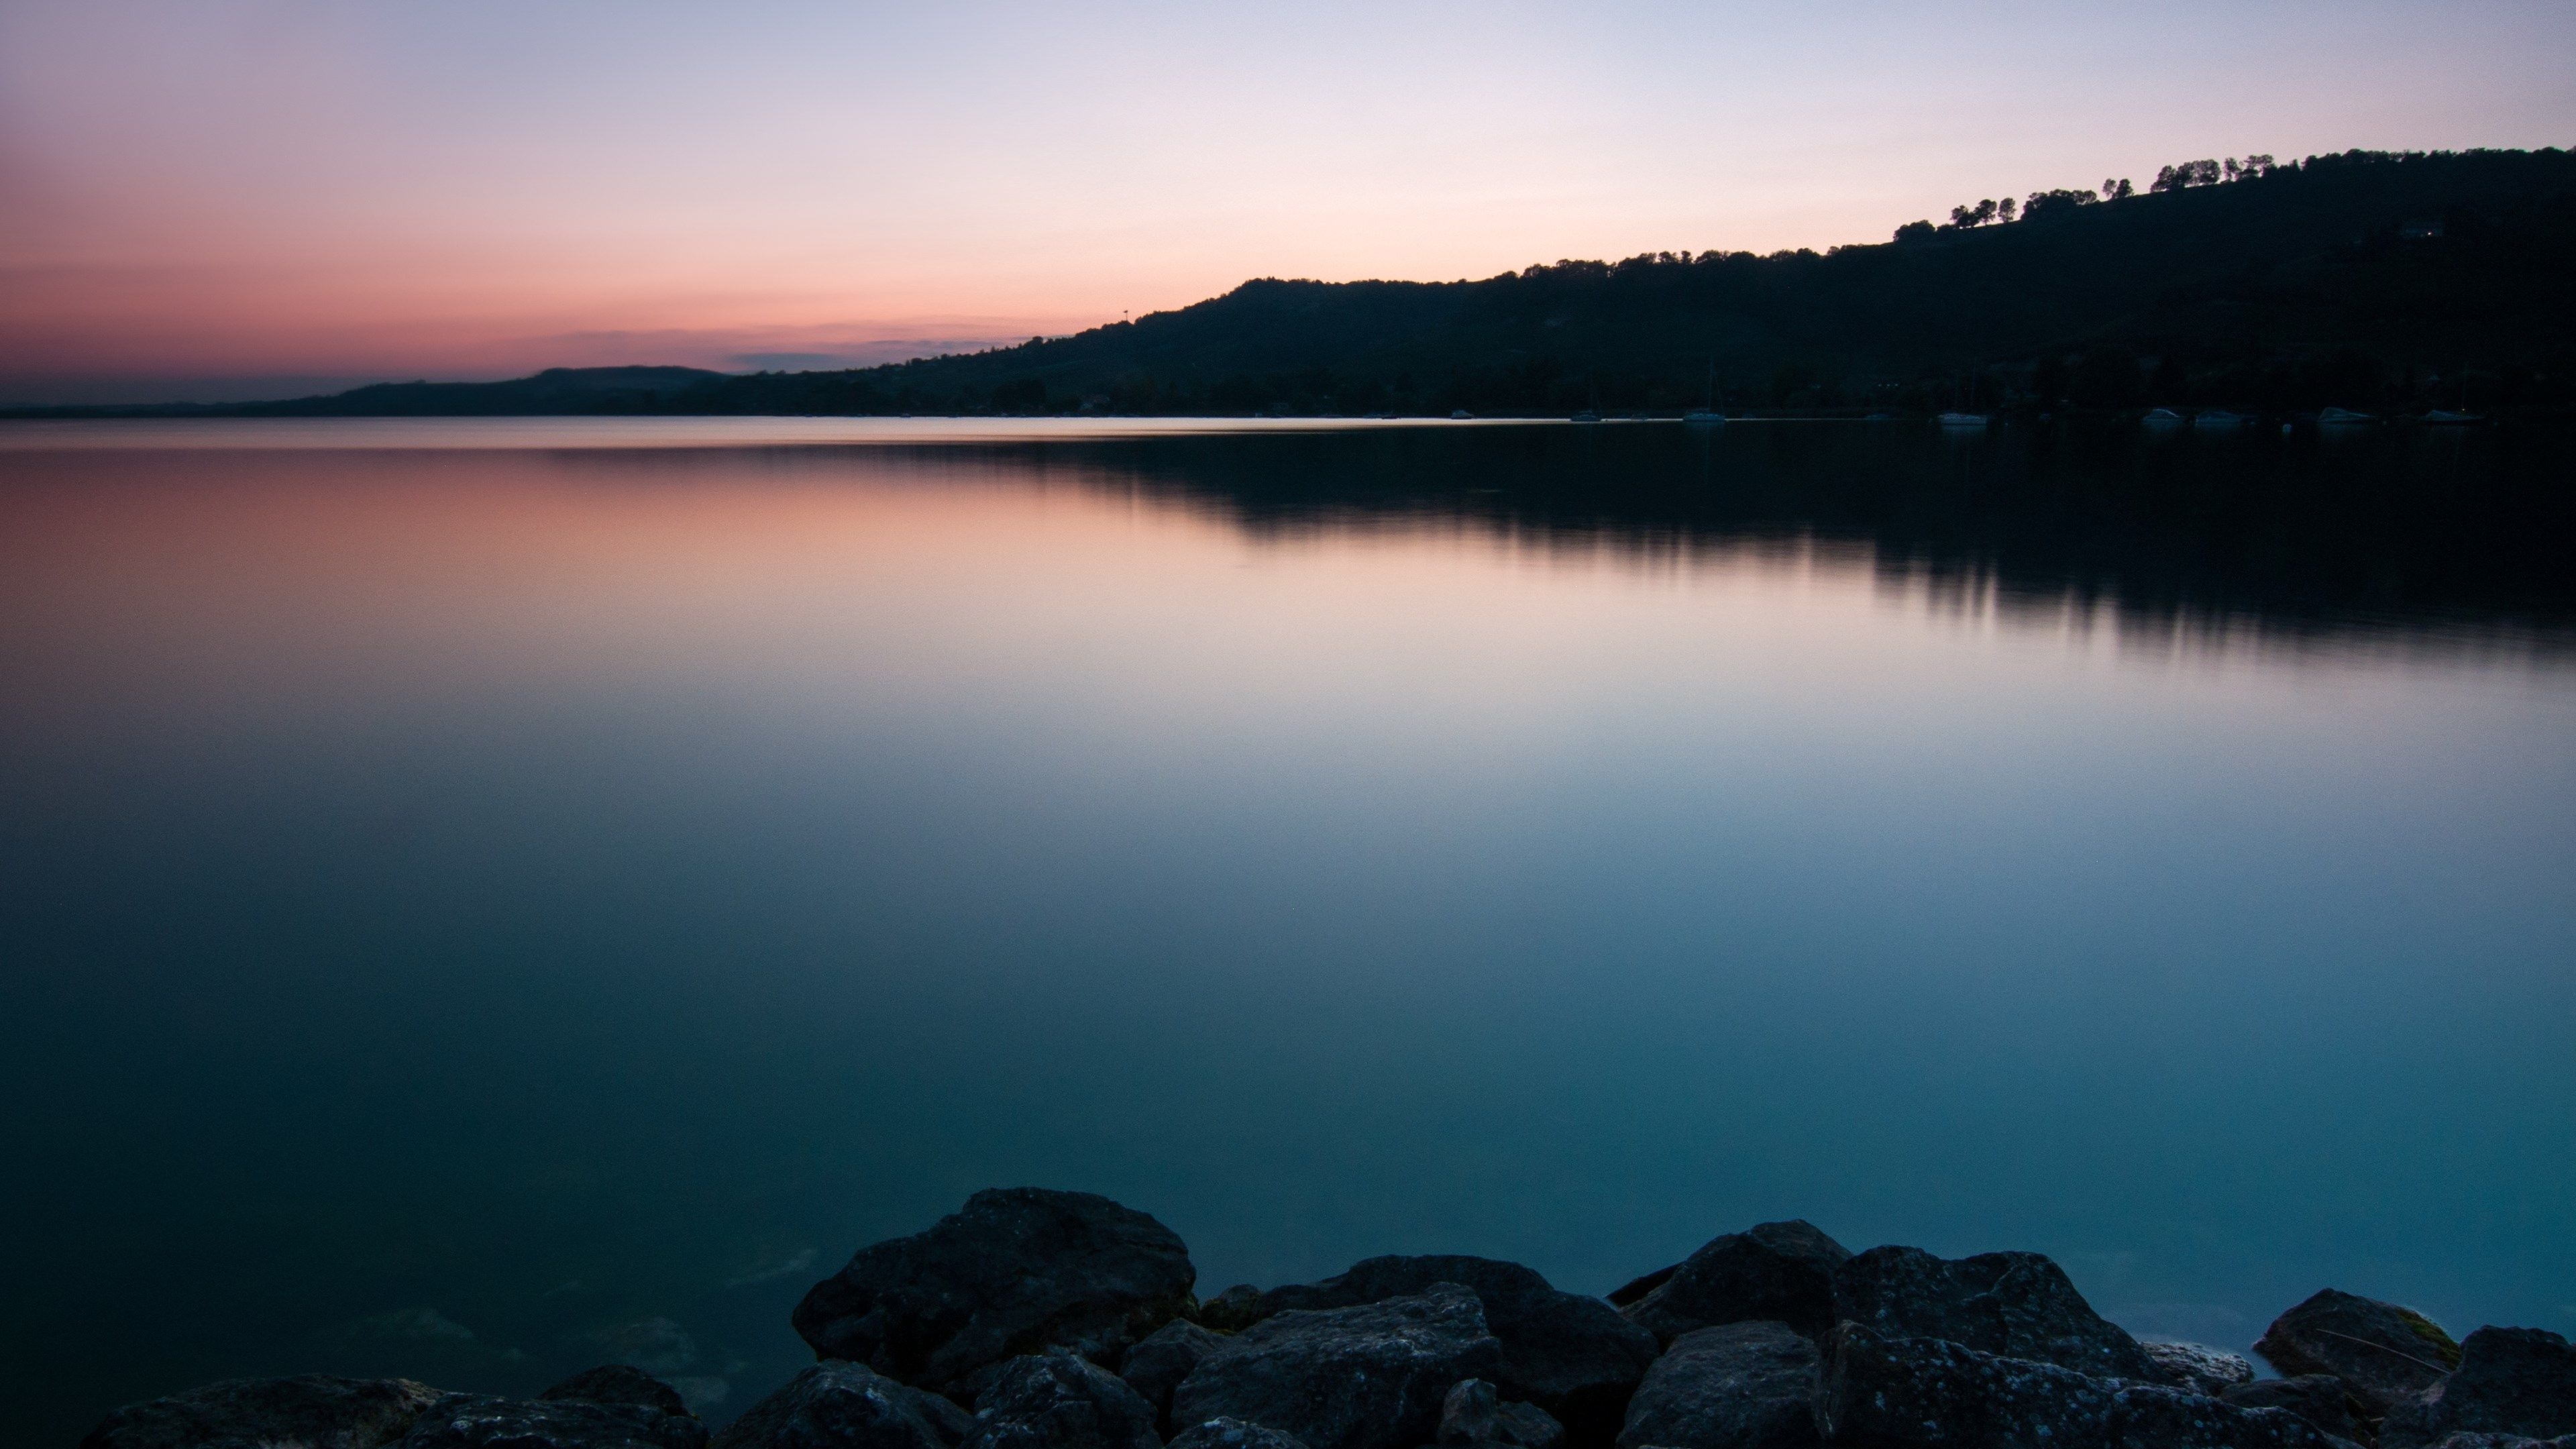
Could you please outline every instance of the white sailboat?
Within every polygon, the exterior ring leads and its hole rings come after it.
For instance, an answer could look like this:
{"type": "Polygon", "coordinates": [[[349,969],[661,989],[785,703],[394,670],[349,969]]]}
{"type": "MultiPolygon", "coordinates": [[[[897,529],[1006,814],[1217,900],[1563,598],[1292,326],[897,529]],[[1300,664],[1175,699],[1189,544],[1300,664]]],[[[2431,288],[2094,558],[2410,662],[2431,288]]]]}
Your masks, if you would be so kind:
{"type": "Polygon", "coordinates": [[[1687,411],[1683,420],[1687,425],[1702,426],[1722,425],[1726,420],[1724,414],[1716,408],[1714,394],[1714,360],[1709,365],[1706,399],[1704,406],[1687,411]]]}
{"type": "Polygon", "coordinates": [[[1988,426],[1989,418],[1985,413],[1973,411],[1975,400],[1975,373],[1970,369],[1969,376],[1967,410],[1952,410],[1936,414],[1935,422],[1944,429],[1981,429],[1988,426]]]}

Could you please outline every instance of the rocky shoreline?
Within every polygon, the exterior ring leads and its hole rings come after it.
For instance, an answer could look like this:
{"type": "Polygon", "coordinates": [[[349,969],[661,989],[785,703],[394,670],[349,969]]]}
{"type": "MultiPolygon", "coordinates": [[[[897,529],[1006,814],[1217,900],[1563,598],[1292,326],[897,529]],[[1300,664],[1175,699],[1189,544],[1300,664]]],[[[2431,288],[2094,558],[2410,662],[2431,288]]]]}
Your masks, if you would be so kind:
{"type": "Polygon", "coordinates": [[[2190,1345],[2143,1343],[2097,1315],[2048,1257],[2011,1251],[1951,1260],[1899,1245],[1853,1253],[1806,1222],[1769,1223],[1717,1238],[1686,1259],[1598,1298],[1561,1292],[1526,1266],[1470,1256],[1381,1256],[1317,1283],[1195,1296],[1196,1276],[1181,1238],[1149,1216],[1092,1194],[1014,1188],[982,1192],[926,1232],[870,1246],[808,1292],[791,1319],[820,1361],[713,1435],[670,1387],[629,1366],[603,1365],[525,1400],[438,1391],[416,1382],[319,1376],[231,1381],[115,1410],[82,1442],[87,1449],[1219,1449],[2177,1449],[2576,1449],[2576,1347],[2542,1329],[2485,1327],[2458,1341],[2412,1310],[2329,1289],[2282,1313],[2255,1348],[2284,1377],[2261,1379],[2244,1356],[2190,1345]]]}

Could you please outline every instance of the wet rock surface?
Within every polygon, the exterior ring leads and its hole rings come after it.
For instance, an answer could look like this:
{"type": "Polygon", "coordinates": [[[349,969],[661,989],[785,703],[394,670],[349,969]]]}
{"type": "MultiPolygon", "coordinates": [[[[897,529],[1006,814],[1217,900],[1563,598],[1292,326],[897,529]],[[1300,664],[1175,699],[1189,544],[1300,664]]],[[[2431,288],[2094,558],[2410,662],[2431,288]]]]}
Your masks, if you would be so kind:
{"type": "Polygon", "coordinates": [[[2561,1335],[2539,1329],[2486,1327],[2471,1333],[2462,1345],[2459,1368],[2415,1398],[2389,1410],[2379,1434],[2380,1449],[2418,1449],[2458,1433],[2519,1435],[2540,1440],[2576,1434],[2576,1349],[2561,1335]]]}
{"type": "Polygon", "coordinates": [[[2357,1404],[2343,1381],[2330,1375],[2308,1375],[2285,1379],[2257,1380],[2228,1388],[2219,1397],[2240,1407],[2275,1407],[2292,1412],[2331,1436],[2365,1441],[2371,1433],[2356,1410],[2357,1404]]]}
{"type": "Polygon", "coordinates": [[[1307,1449],[1302,1440],[1281,1431],[1236,1419],[1219,1417],[1194,1425],[1172,1440],[1169,1449],[1307,1449]]]}
{"type": "Polygon", "coordinates": [[[566,1400],[647,1407],[669,1415],[685,1415],[689,1412],[679,1392],[670,1385],[636,1367],[622,1365],[603,1365],[572,1376],[544,1390],[539,1397],[546,1400],[566,1400]]]}
{"type": "Polygon", "coordinates": [[[1449,1446],[1496,1446],[1500,1449],[1558,1449],[1567,1436],[1561,1423],[1532,1404],[1503,1400],[1495,1384],[1479,1379],[1469,1379],[1454,1385],[1444,1399],[1437,1434],[1437,1443],[1449,1446]]]}
{"type": "Polygon", "coordinates": [[[2133,1337],[2096,1314],[2054,1262],[2036,1253],[1998,1252],[1949,1261],[1914,1247],[1886,1246],[1858,1254],[1838,1266],[1835,1277],[1835,1306],[1840,1321],[1858,1323],[1883,1337],[1940,1339],[1996,1356],[2047,1363],[2093,1376],[2156,1383],[2167,1382],[2165,1373],[2133,1337]]]}
{"type": "Polygon", "coordinates": [[[967,1449],[1162,1449],[1153,1406],[1119,1378],[1068,1350],[1055,1350],[1043,1355],[1018,1357],[1001,1366],[977,1401],[974,1428],[965,1442],[967,1449]]]}
{"type": "Polygon", "coordinates": [[[1854,1255],[1811,1223],[1795,1220],[1764,1224],[1712,1240],[1679,1265],[1631,1282],[1611,1296],[1628,1317],[1666,1343],[1695,1329],[1747,1321],[1777,1321],[1811,1337],[1823,1336],[1835,1323],[1834,1272],[1854,1255]]]}
{"type": "Polygon", "coordinates": [[[1821,1442],[1813,1408],[1822,1370],[1817,1346],[1803,1334],[1778,1322],[1745,1322],[1696,1330],[1679,1336],[1651,1370],[1629,1405],[1618,1449],[1803,1449],[1821,1442]]]}
{"type": "Polygon", "coordinates": [[[2217,1396],[2233,1386],[2254,1382],[2255,1372],[2251,1362],[2242,1355],[2198,1344],[2167,1342],[2143,1342],[2141,1348],[2162,1373],[2164,1382],[2202,1394],[2217,1396]]]}
{"type": "Polygon", "coordinates": [[[2429,1388],[2461,1362],[2461,1347],[2428,1318],[2400,1306],[2328,1288],[2281,1314],[2253,1347],[2285,1377],[2327,1373],[2344,1380],[2372,1417],[2380,1416],[2429,1388]]]}
{"type": "Polygon", "coordinates": [[[714,1437],[714,1449],[955,1449],[974,1430],[973,1416],[947,1399],[902,1385],[859,1364],[824,1363],[804,1371],[714,1437]]]}
{"type": "Polygon", "coordinates": [[[1432,1439],[1446,1395],[1460,1380],[1500,1378],[1502,1343],[1489,1331],[1478,1295],[1461,1285],[1443,1283],[1417,1294],[1342,1309],[1284,1311],[1250,1327],[1202,1360],[1175,1391],[1170,1418],[1178,1425],[1229,1417],[1295,1434],[1312,1449],[1412,1449],[1432,1439]]]}
{"type": "Polygon", "coordinates": [[[401,1443],[401,1449],[706,1449],[708,1431],[697,1419],[635,1404],[606,1404],[576,1400],[515,1400],[475,1395],[447,1395],[423,1411],[401,1443]]]}
{"type": "Polygon", "coordinates": [[[1960,1449],[2039,1449],[2045,1445],[2071,1449],[2328,1449],[2335,1443],[2303,1419],[2280,1409],[2240,1407],[2171,1387],[2099,1379],[2050,1363],[2001,1357],[1938,1339],[1885,1337],[1855,1323],[1845,1323],[1829,1338],[1817,1419],[1827,1443],[1884,1449],[1906,1446],[1956,1446],[1960,1449]]]}
{"type": "Polygon", "coordinates": [[[1252,1325],[1265,1315],[1262,1290],[1250,1284],[1235,1284],[1201,1303],[1196,1320],[1202,1325],[1219,1333],[1234,1333],[1252,1325]]]}
{"type": "Polygon", "coordinates": [[[1202,1359],[1225,1342],[1224,1338],[1199,1324],[1185,1320],[1173,1320],[1128,1351],[1119,1376],[1152,1407],[1159,1432],[1170,1432],[1169,1414],[1173,1392],[1202,1359]]]}
{"type": "Polygon", "coordinates": [[[977,1375],[1009,1358],[1061,1347],[1101,1362],[1115,1362],[1131,1345],[1188,1308],[1195,1274],[1182,1239],[1152,1217],[1093,1194],[1023,1188],[980,1191],[962,1209],[921,1233],[863,1248],[843,1270],[815,1285],[791,1315],[794,1328],[822,1358],[860,1362],[898,1381],[963,1397],[982,1388],[977,1375]]]}
{"type": "Polygon", "coordinates": [[[1436,1283],[1457,1283],[1477,1295],[1488,1327],[1501,1344],[1502,1367],[1493,1380],[1505,1399],[1533,1402],[1564,1423],[1577,1446],[1604,1444],[1615,1434],[1626,1402],[1657,1353],[1656,1339],[1602,1299],[1558,1291],[1537,1271],[1510,1262],[1460,1255],[1374,1257],[1322,1282],[1280,1288],[1262,1296],[1267,1312],[1340,1308],[1423,1292],[1436,1283]]]}
{"type": "Polygon", "coordinates": [[[109,1414],[82,1442],[82,1449],[241,1449],[276,1443],[300,1443],[342,1449],[375,1449],[400,1442],[424,1410],[443,1396],[438,1391],[408,1379],[366,1380],[323,1375],[221,1381],[169,1397],[126,1406],[109,1414]]]}

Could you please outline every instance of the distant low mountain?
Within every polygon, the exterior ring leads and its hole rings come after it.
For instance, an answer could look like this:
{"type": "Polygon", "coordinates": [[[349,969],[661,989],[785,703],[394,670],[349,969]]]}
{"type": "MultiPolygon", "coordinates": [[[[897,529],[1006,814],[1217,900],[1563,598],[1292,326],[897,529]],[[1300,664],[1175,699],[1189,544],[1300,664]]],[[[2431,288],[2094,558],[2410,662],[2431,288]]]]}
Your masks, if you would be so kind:
{"type": "Polygon", "coordinates": [[[650,412],[693,389],[727,381],[732,375],[710,370],[675,366],[622,366],[589,368],[551,368],[528,377],[493,383],[413,382],[370,385],[327,397],[235,405],[214,411],[246,415],[447,416],[536,415],[650,412]]]}
{"type": "Polygon", "coordinates": [[[1959,208],[1951,225],[1909,224],[1889,243],[1778,253],[1649,254],[1614,263],[1567,261],[1476,281],[1332,283],[1260,279],[1190,307],[1008,348],[848,371],[724,375],[679,368],[565,369],[500,384],[390,384],[317,399],[186,411],[268,415],[575,413],[840,414],[1116,411],[1138,413],[1561,413],[1576,408],[1681,410],[1711,396],[1728,408],[1926,409],[1970,402],[2101,408],[2209,403],[2268,408],[2447,406],[2565,408],[2576,405],[2576,156],[2556,150],[2340,154],[2285,165],[2182,162],[2141,195],[2126,184],[1959,208]]]}

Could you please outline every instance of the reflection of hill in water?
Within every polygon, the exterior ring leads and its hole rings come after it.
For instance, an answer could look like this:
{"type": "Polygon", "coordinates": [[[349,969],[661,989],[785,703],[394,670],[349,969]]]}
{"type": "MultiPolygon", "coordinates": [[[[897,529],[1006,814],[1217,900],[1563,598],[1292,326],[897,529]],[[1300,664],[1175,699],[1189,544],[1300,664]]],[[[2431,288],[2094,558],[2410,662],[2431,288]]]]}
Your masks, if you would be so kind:
{"type": "Polygon", "coordinates": [[[1698,435],[1670,426],[1384,430],[1330,434],[1221,436],[1080,445],[1069,450],[1116,482],[1220,512],[1256,536],[1284,538],[1320,531],[1461,527],[1551,550],[1605,551],[1642,567],[1791,556],[1873,569],[1885,587],[1914,594],[1934,609],[1987,610],[2036,622],[2114,614],[2128,635],[2166,633],[2178,643],[2251,637],[2261,642],[2560,650],[2576,646],[2576,500],[2564,435],[2375,431],[2350,439],[2268,435],[2217,440],[2038,427],[1955,441],[1903,424],[1746,424],[1698,435]]]}

